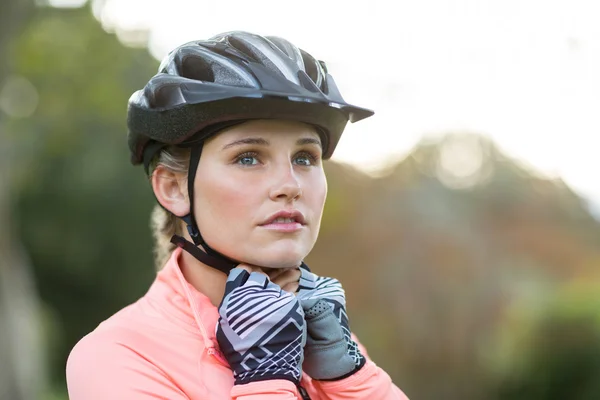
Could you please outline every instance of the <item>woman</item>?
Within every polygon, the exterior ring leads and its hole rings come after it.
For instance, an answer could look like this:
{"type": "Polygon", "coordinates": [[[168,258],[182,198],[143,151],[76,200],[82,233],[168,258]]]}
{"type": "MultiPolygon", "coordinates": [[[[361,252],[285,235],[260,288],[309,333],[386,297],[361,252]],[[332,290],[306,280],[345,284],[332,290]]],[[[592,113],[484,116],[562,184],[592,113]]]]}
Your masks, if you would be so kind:
{"type": "Polygon", "coordinates": [[[67,364],[68,389],[71,400],[110,399],[347,399],[352,398],[407,399],[385,373],[366,357],[366,353],[350,333],[343,289],[337,279],[318,277],[302,262],[317,240],[327,187],[321,160],[330,158],[348,120],[353,122],[372,115],[372,111],[345,104],[324,64],[282,38],[267,38],[243,32],[229,32],[204,41],[186,43],[170,53],[144,89],[131,96],[128,113],[129,141],[133,164],[144,164],[159,204],[153,216],[159,266],[164,266],[146,295],[105,321],[73,348],[67,364]]]}

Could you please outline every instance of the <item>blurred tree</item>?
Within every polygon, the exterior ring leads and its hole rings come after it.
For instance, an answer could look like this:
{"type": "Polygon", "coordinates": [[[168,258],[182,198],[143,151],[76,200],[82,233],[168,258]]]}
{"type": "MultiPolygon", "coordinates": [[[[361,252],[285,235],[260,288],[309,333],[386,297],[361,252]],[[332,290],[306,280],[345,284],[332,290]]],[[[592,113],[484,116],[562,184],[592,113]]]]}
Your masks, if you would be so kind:
{"type": "Polygon", "coordinates": [[[19,159],[12,190],[18,195],[13,214],[19,222],[18,232],[29,252],[49,320],[46,333],[51,358],[50,363],[53,382],[63,389],[65,362],[69,351],[78,340],[111,314],[143,294],[154,276],[148,221],[153,202],[142,169],[130,166],[126,139],[126,99],[155,73],[158,63],[145,49],[124,48],[114,36],[103,31],[88,8],[70,9],[38,7],[26,27],[12,43],[11,59],[14,73],[35,88],[38,99],[34,115],[26,118],[10,118],[6,125],[19,149],[12,148],[13,159],[19,159]]]}
{"type": "MultiPolygon", "coordinates": [[[[0,303],[0,361],[0,400],[24,400],[37,399],[46,389],[46,381],[44,355],[41,338],[40,308],[31,269],[24,248],[14,234],[14,223],[11,212],[13,199],[11,195],[17,155],[17,147],[14,136],[10,134],[8,127],[8,116],[0,109],[0,303]]],[[[11,48],[15,37],[19,35],[33,12],[33,2],[21,0],[5,0],[0,15],[0,60],[10,60],[11,48]]],[[[12,71],[13,64],[9,61],[0,63],[0,93],[4,91],[12,71]]]]}
{"type": "Polygon", "coordinates": [[[520,342],[514,345],[520,359],[518,365],[506,365],[504,372],[498,375],[498,399],[523,400],[527,399],[554,400],[569,398],[575,400],[587,400],[598,399],[600,391],[600,301],[597,295],[599,288],[599,284],[587,281],[568,285],[554,295],[552,300],[548,302],[538,315],[529,317],[534,320],[531,329],[520,342]]]}

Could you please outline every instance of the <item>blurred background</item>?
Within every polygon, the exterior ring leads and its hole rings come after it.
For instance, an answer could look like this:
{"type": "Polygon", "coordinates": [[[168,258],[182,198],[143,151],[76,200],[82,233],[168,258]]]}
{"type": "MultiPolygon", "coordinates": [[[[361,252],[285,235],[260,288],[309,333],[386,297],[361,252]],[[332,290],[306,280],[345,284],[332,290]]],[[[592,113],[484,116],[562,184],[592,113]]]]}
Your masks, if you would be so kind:
{"type": "Polygon", "coordinates": [[[72,346],[101,321],[144,294],[155,276],[148,219],[154,201],[142,169],[130,166],[126,140],[126,102],[157,70],[159,59],[179,43],[237,29],[285,37],[326,62],[347,100],[376,110],[375,117],[349,127],[327,169],[330,188],[320,239],[307,262],[321,274],[339,277],[347,290],[351,325],[374,359],[413,400],[462,399],[600,399],[600,185],[596,176],[600,168],[596,148],[600,126],[600,9],[594,1],[491,0],[353,1],[244,1],[136,0],[3,0],[0,8],[0,400],[66,400],[65,361],[72,346]]]}

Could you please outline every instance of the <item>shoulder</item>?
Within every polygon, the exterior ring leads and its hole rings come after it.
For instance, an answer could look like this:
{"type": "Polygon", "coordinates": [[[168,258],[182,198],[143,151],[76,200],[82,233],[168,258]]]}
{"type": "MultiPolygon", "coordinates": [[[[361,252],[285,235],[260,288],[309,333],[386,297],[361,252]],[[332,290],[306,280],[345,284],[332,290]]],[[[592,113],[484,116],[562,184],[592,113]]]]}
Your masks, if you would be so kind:
{"type": "Polygon", "coordinates": [[[85,336],[74,346],[67,360],[66,371],[67,384],[70,400],[87,399],[122,398],[137,399],[140,393],[151,393],[169,398],[177,399],[182,398],[183,393],[153,361],[144,356],[143,348],[135,345],[138,339],[145,337],[134,330],[123,327],[111,326],[107,328],[98,329],[85,336]]]}
{"type": "Polygon", "coordinates": [[[67,362],[67,376],[80,373],[93,367],[95,371],[107,370],[107,372],[114,370],[118,366],[122,366],[134,360],[136,352],[132,344],[136,343],[137,339],[140,335],[134,330],[124,327],[115,326],[103,327],[102,325],[84,337],[74,346],[69,355],[67,362]]]}
{"type": "Polygon", "coordinates": [[[144,322],[138,317],[137,302],[122,309],[101,323],[91,332],[85,336],[72,348],[67,361],[67,380],[76,376],[80,377],[91,370],[96,374],[116,374],[119,369],[128,368],[134,363],[143,364],[143,348],[148,347],[148,329],[144,329],[144,322]]]}
{"type": "Polygon", "coordinates": [[[136,363],[136,358],[131,349],[123,345],[123,341],[119,339],[119,335],[111,331],[100,330],[91,332],[79,341],[70,352],[66,367],[66,377],[70,398],[84,398],[91,391],[97,391],[109,383],[116,386],[125,384],[118,380],[123,376],[123,372],[130,368],[130,364],[136,363]]]}
{"type": "Polygon", "coordinates": [[[135,343],[140,341],[142,332],[144,331],[136,309],[138,303],[133,303],[117,312],[102,322],[92,331],[79,340],[72,350],[69,358],[82,353],[98,352],[98,349],[106,350],[113,349],[121,349],[127,346],[128,343],[135,343]]]}

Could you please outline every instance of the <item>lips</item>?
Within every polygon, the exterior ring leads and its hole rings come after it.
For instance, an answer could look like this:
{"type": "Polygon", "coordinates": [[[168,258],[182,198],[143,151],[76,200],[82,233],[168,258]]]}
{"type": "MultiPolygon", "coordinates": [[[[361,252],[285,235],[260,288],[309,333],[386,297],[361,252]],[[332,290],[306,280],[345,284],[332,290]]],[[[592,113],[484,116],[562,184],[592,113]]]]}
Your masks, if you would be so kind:
{"type": "Polygon", "coordinates": [[[300,211],[296,210],[283,210],[273,214],[260,224],[262,226],[266,225],[279,224],[283,224],[298,223],[305,226],[305,219],[303,215],[300,211]]]}

